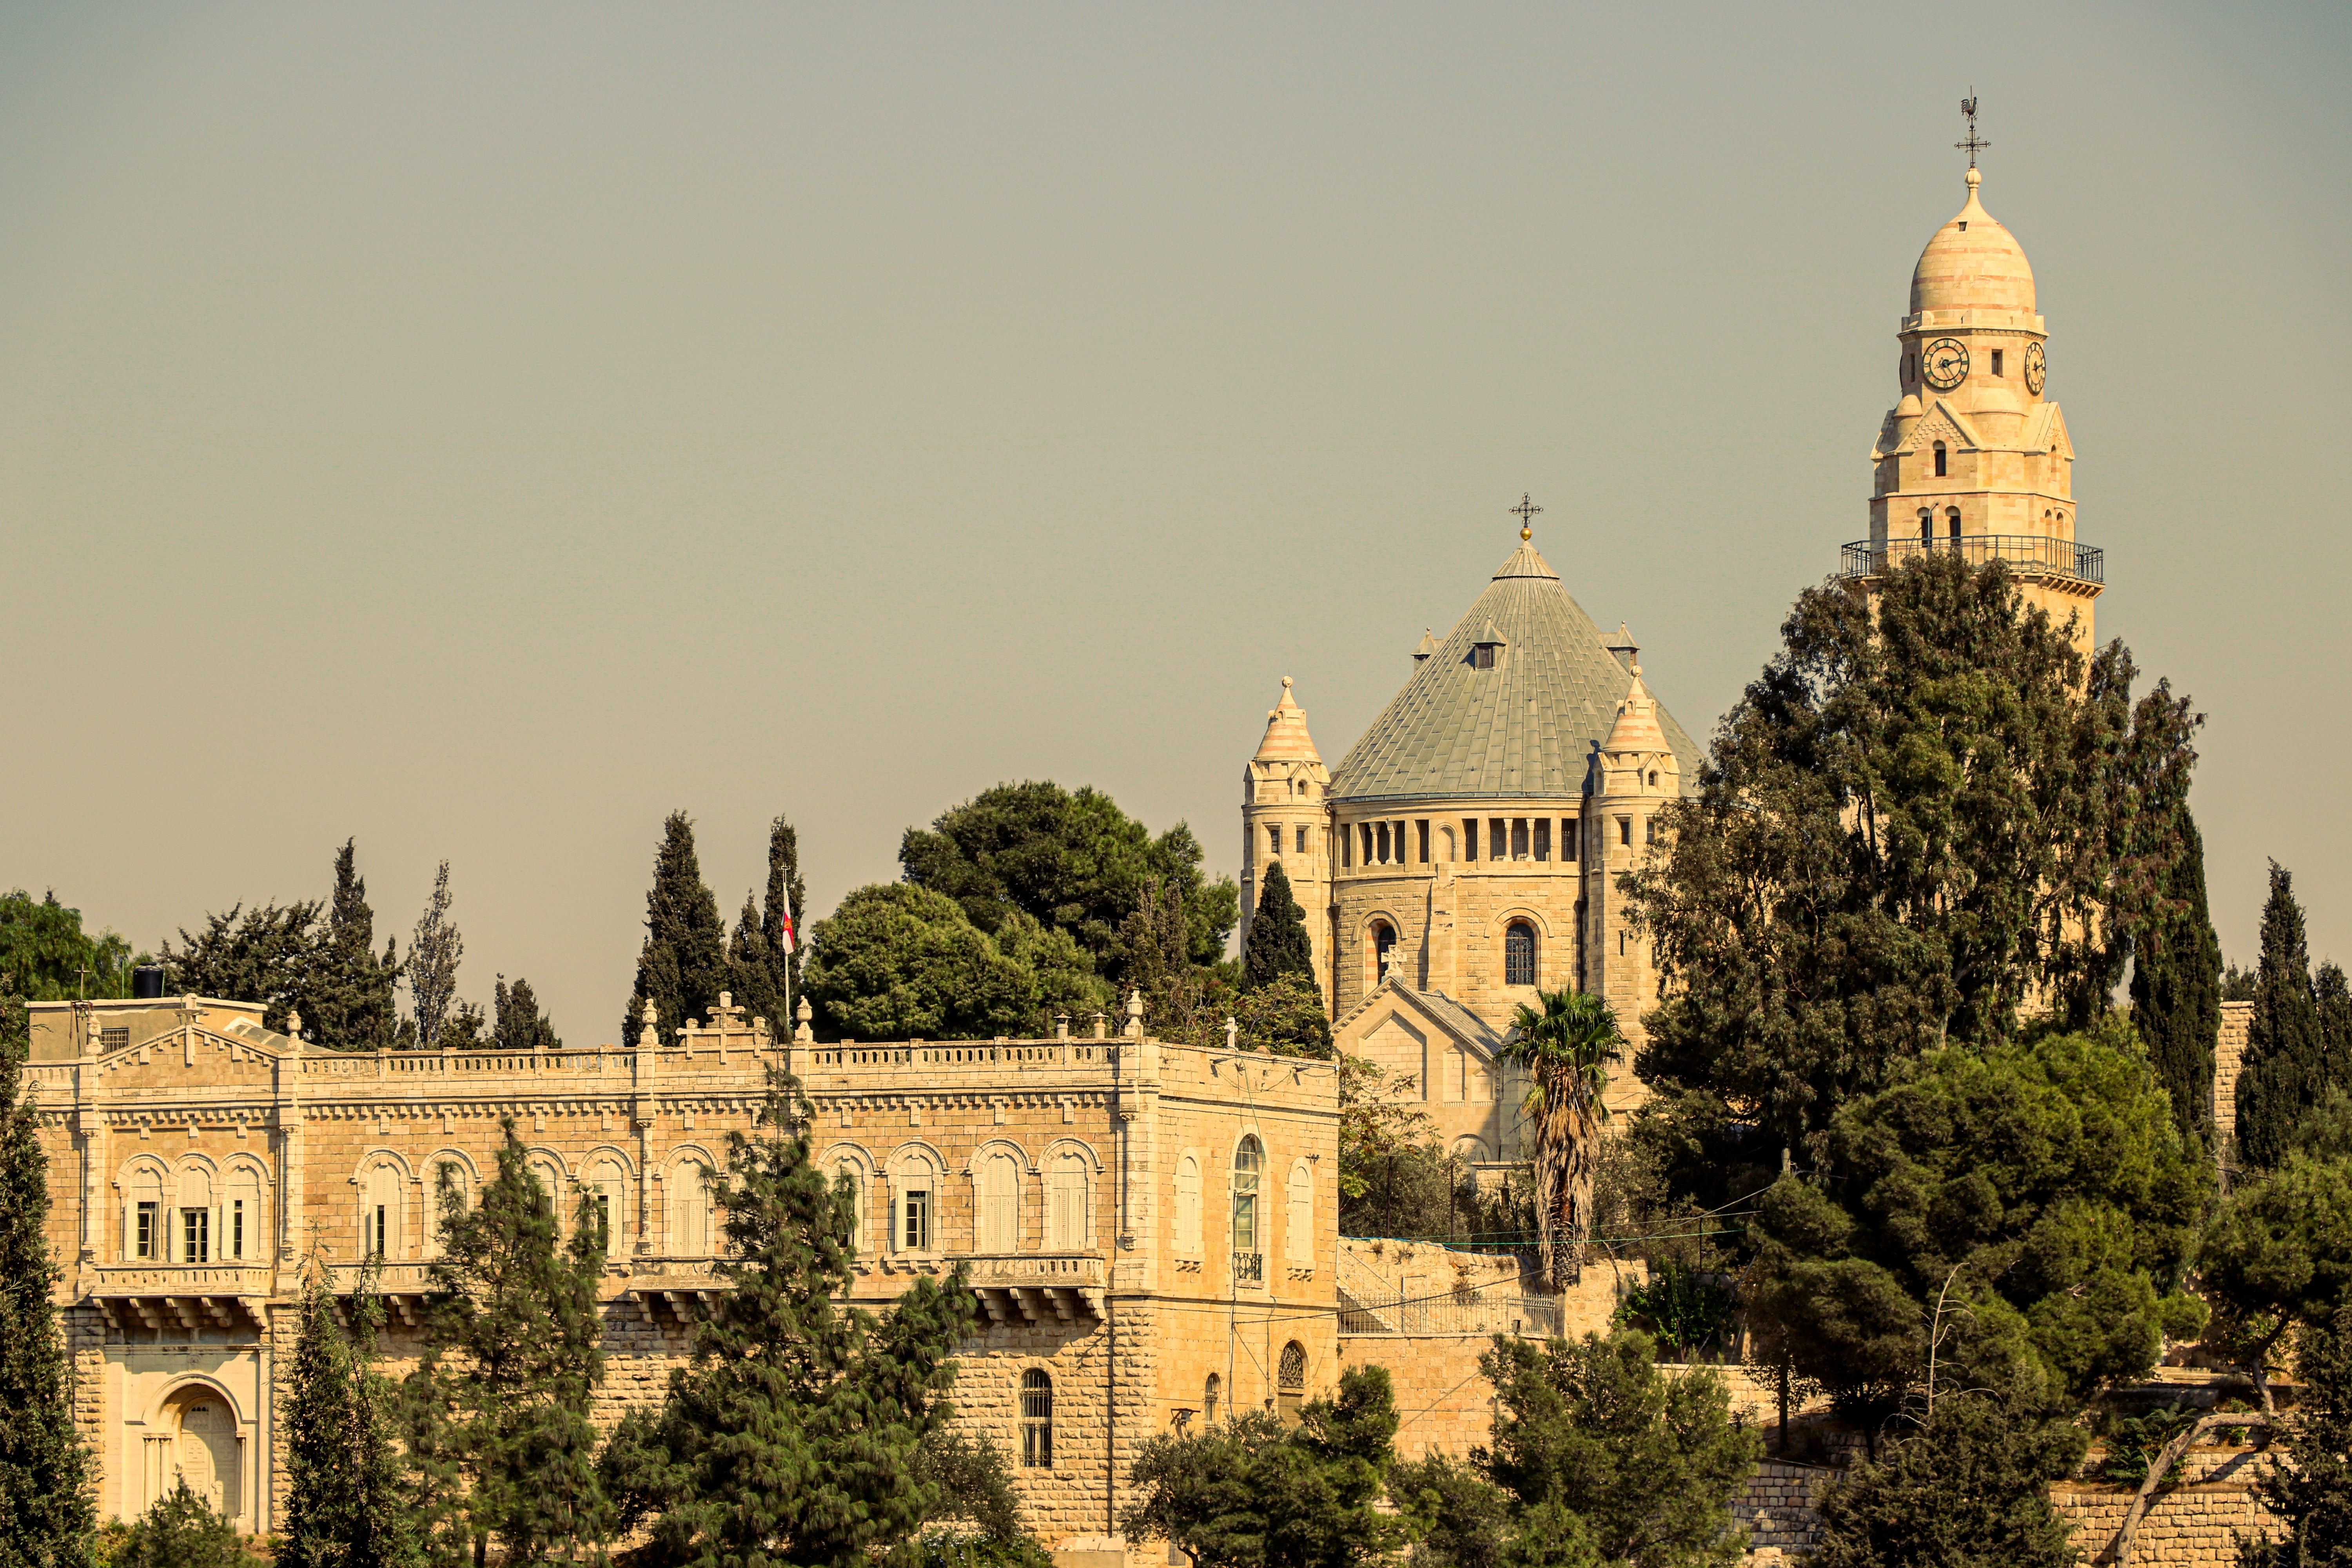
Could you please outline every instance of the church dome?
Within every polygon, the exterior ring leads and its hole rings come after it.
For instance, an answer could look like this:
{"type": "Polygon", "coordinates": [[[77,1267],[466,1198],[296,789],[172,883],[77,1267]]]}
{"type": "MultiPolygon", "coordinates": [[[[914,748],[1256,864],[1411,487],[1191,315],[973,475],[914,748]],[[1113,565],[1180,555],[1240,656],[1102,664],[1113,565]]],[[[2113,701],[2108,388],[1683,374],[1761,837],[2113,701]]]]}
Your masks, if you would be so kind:
{"type": "Polygon", "coordinates": [[[1933,236],[1916,264],[1910,289],[1910,313],[1992,310],[2032,314],[2036,310],[2032,272],[2023,250],[2008,230],[1984,210],[1979,200],[1979,172],[1972,167],[1967,174],[1969,195],[1965,207],[1933,236]]]}
{"type": "MultiPolygon", "coordinates": [[[[1530,542],[1521,544],[1435,652],[1420,661],[1410,679],[1335,770],[1329,798],[1341,804],[1411,798],[1573,797],[1582,793],[1592,749],[1615,729],[1629,681],[1627,667],[1530,542]]],[[[1652,703],[1643,718],[1659,750],[1675,752],[1683,779],[1697,778],[1700,751],[1664,707],[1652,703]]]]}

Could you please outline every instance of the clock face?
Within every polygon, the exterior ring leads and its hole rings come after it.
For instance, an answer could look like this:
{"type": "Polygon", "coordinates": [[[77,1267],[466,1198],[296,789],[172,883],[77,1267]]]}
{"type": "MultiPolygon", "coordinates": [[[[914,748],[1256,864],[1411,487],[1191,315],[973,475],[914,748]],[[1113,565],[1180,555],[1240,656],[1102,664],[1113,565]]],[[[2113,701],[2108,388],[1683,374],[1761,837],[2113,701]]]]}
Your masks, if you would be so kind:
{"type": "Polygon", "coordinates": [[[1924,377],[1929,385],[1938,391],[1949,391],[1959,385],[1968,374],[1969,361],[1966,346],[1957,339],[1940,338],[1927,344],[1922,353],[1924,377]]]}
{"type": "Polygon", "coordinates": [[[2046,360],[2042,346],[2038,342],[2029,343],[2025,350],[2023,362],[2025,381],[2031,394],[2037,396],[2042,394],[2046,379],[2046,360]]]}

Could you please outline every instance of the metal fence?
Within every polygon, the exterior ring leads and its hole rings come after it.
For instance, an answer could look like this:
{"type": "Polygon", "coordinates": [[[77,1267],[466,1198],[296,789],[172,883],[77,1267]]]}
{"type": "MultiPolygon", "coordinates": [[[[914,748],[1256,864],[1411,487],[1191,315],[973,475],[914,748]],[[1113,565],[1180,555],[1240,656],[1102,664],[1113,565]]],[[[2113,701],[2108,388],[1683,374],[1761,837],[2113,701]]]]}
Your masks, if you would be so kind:
{"type": "Polygon", "coordinates": [[[1549,1337],[1561,1332],[1562,1305],[1559,1299],[1490,1289],[1410,1295],[1404,1293],[1362,1300],[1343,1288],[1340,1291],[1339,1332],[1344,1335],[1435,1336],[1498,1333],[1531,1337],[1549,1337]]]}
{"type": "Polygon", "coordinates": [[[1968,535],[1931,540],[1891,538],[1880,545],[1865,539],[1843,545],[1840,575],[1852,579],[1881,575],[1925,554],[1955,555],[1974,567],[1996,558],[2024,567],[2055,573],[2086,582],[2104,583],[2104,551],[2072,541],[2041,536],[1968,535]]]}

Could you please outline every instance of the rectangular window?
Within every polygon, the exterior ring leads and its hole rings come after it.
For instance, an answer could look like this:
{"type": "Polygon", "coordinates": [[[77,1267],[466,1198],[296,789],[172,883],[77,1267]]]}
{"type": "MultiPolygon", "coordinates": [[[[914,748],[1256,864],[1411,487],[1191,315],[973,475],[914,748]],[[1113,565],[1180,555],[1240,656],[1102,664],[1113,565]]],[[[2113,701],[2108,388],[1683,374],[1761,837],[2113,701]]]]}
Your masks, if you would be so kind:
{"type": "Polygon", "coordinates": [[[373,1208],[370,1223],[370,1235],[368,1238],[368,1251],[370,1256],[379,1259],[385,1256],[388,1240],[388,1207],[379,1204],[373,1208]]]}
{"type": "Polygon", "coordinates": [[[598,1237],[608,1246],[611,1234],[610,1195],[600,1191],[592,1194],[592,1204],[598,1237]]]}
{"type": "Polygon", "coordinates": [[[1528,825],[1528,819],[1512,819],[1512,858],[1516,861],[1528,860],[1530,852],[1528,825]]]}
{"type": "Polygon", "coordinates": [[[1389,864],[1391,859],[1391,838],[1390,824],[1384,821],[1377,825],[1374,838],[1374,851],[1379,864],[1389,864]]]}
{"type": "Polygon", "coordinates": [[[1650,845],[1654,845],[1658,842],[1655,818],[1647,818],[1644,822],[1644,843],[1650,845]]]}
{"type": "Polygon", "coordinates": [[[931,1231],[930,1195],[928,1190],[913,1190],[904,1194],[902,1208],[902,1250],[912,1252],[929,1250],[931,1231]]]}
{"type": "Polygon", "coordinates": [[[1478,818],[1466,818],[1463,820],[1465,856],[1465,861],[1475,862],[1479,858],[1479,845],[1478,818]]]}
{"type": "Polygon", "coordinates": [[[1991,374],[1996,377],[2003,376],[2004,352],[2000,350],[1992,350],[1991,354],[1991,374]]]}
{"type": "Polygon", "coordinates": [[[129,1030],[127,1026],[102,1027],[100,1031],[100,1045],[101,1053],[109,1053],[128,1047],[129,1042],[129,1030]]]}
{"type": "Polygon", "coordinates": [[[1418,819],[1415,824],[1417,836],[1418,861],[1422,864],[1428,864],[1430,860],[1430,823],[1425,819],[1418,819]]]}
{"type": "Polygon", "coordinates": [[[229,1258],[241,1260],[245,1256],[245,1202],[241,1199],[231,1200],[229,1210],[229,1258]]]}
{"type": "Polygon", "coordinates": [[[1496,647],[1489,644],[1475,645],[1473,665],[1475,669],[1492,669],[1495,666],[1496,647]]]}
{"type": "Polygon", "coordinates": [[[1360,836],[1361,863],[1369,867],[1374,863],[1374,831],[1371,824],[1359,824],[1359,831],[1360,836]]]}
{"type": "Polygon", "coordinates": [[[1497,862],[1507,859],[1508,853],[1508,841],[1507,834],[1507,823],[1505,819],[1488,819],[1487,845],[1489,860],[1497,862]]]}
{"type": "Polygon", "coordinates": [[[1564,863],[1576,863],[1579,859],[1580,821],[1574,817],[1560,820],[1560,858],[1564,863]]]}
{"type": "Polygon", "coordinates": [[[158,1257],[160,1243],[160,1205],[155,1202],[141,1202],[136,1205],[134,1236],[134,1258],[153,1260],[158,1257]]]}
{"type": "Polygon", "coordinates": [[[1303,856],[1308,850],[1308,828],[1303,825],[1296,828],[1295,846],[1295,852],[1303,856]]]}
{"type": "Polygon", "coordinates": [[[183,1243],[183,1262],[188,1264],[202,1264],[209,1261],[209,1211],[202,1208],[185,1208],[181,1211],[183,1243]]]}
{"type": "Polygon", "coordinates": [[[1352,854],[1353,836],[1343,826],[1339,831],[1339,837],[1342,867],[1351,867],[1353,862],[1352,854]]]}
{"type": "Polygon", "coordinates": [[[1632,831],[1632,817],[1618,817],[1617,822],[1619,829],[1621,845],[1629,846],[1633,843],[1632,831]]]}
{"type": "Polygon", "coordinates": [[[1283,847],[1281,829],[1279,826],[1272,826],[1268,827],[1269,851],[1275,855],[1280,855],[1283,847]]]}
{"type": "Polygon", "coordinates": [[[1550,819],[1536,819],[1532,826],[1532,847],[1533,858],[1539,862],[1548,862],[1550,858],[1550,819]]]}

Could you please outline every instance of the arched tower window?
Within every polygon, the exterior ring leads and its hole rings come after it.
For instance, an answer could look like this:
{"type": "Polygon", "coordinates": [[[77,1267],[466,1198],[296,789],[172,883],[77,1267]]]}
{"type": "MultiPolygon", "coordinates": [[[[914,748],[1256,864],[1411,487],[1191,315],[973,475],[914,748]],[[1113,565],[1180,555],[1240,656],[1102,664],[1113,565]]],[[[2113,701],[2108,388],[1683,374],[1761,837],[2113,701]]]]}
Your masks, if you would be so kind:
{"type": "Polygon", "coordinates": [[[1951,540],[1958,541],[1961,534],[1961,517],[1958,509],[1948,509],[1947,516],[1948,535],[1951,540]]]}
{"type": "Polygon", "coordinates": [[[1934,471],[1936,477],[1948,477],[1948,451],[1945,443],[1938,441],[1933,446],[1934,471]]]}
{"type": "Polygon", "coordinates": [[[1307,1354],[1299,1342],[1292,1341],[1285,1345],[1279,1360],[1277,1383],[1278,1414],[1285,1424],[1295,1426],[1299,1422],[1304,1399],[1307,1373],[1307,1354]]]}
{"type": "Polygon", "coordinates": [[[1515,921],[1507,928],[1505,943],[1505,982],[1507,985],[1529,986],[1536,984],[1536,945],[1534,929],[1526,921],[1515,921]]]}
{"type": "Polygon", "coordinates": [[[1924,510],[1919,513],[1919,532],[1921,541],[1924,546],[1932,547],[1933,538],[1933,517],[1931,511],[1924,510]]]}
{"type": "Polygon", "coordinates": [[[1052,1468],[1053,1411],[1053,1388],[1049,1374],[1042,1369],[1032,1368],[1024,1373],[1021,1388],[1022,1462],[1025,1468],[1052,1468]]]}
{"type": "Polygon", "coordinates": [[[1375,922],[1373,929],[1373,944],[1375,958],[1375,983],[1387,978],[1397,937],[1394,928],[1384,922],[1375,922]]]}
{"type": "Polygon", "coordinates": [[[1222,1414],[1223,1397],[1223,1384],[1221,1374],[1212,1373],[1206,1377],[1203,1394],[1203,1413],[1204,1426],[1215,1423],[1222,1414]]]}

